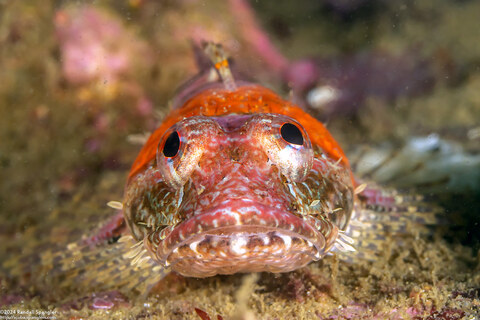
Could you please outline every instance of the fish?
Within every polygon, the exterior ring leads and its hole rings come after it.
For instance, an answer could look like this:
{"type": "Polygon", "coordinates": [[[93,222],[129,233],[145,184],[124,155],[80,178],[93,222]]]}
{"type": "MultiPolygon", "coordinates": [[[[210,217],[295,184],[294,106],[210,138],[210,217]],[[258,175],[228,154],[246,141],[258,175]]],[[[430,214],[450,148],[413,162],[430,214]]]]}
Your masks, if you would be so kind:
{"type": "MultiPolygon", "coordinates": [[[[422,226],[435,223],[434,210],[421,209],[423,198],[417,195],[407,195],[368,186],[355,178],[345,153],[323,124],[294,103],[284,99],[269,89],[258,84],[234,80],[228,59],[221,46],[210,43],[205,46],[205,52],[212,62],[213,80],[192,85],[175,101],[171,112],[149,138],[133,164],[128,177],[123,204],[124,219],[134,241],[140,245],[143,259],[187,277],[209,277],[214,275],[255,272],[288,272],[298,269],[335,251],[355,253],[354,238],[358,238],[359,252],[355,256],[372,257],[372,243],[386,237],[387,232],[404,233],[408,223],[415,223],[422,226]],[[376,230],[371,237],[365,229],[376,230]],[[375,211],[383,212],[380,219],[375,211]]],[[[352,259],[356,254],[345,254],[345,260],[352,259]]]]}
{"type": "Polygon", "coordinates": [[[146,294],[168,273],[174,272],[183,276],[201,278],[224,274],[259,272],[291,272],[332,254],[337,254],[342,260],[375,259],[384,241],[391,235],[408,235],[413,224],[420,232],[429,233],[426,226],[438,223],[437,210],[426,204],[423,196],[387,189],[371,183],[366,184],[352,172],[352,166],[343,150],[324,125],[299,106],[261,85],[235,79],[227,56],[219,44],[207,43],[204,50],[211,66],[184,86],[173,101],[171,111],[142,147],[128,174],[123,201],[108,204],[119,212],[89,236],[67,246],[65,250],[42,253],[41,264],[50,266],[50,274],[68,274],[66,278],[86,285],[122,287],[126,290],[138,290],[146,294]]]}
{"type": "Polygon", "coordinates": [[[281,98],[269,89],[256,84],[236,83],[228,67],[228,61],[218,47],[209,47],[212,53],[221,81],[199,88],[192,97],[179,104],[150,137],[132,166],[127,182],[123,207],[128,227],[136,241],[141,241],[154,261],[184,276],[202,277],[241,272],[287,272],[302,267],[313,260],[318,260],[330,251],[349,221],[354,205],[354,182],[347,158],[338,144],[322,124],[299,107],[281,98]]]}

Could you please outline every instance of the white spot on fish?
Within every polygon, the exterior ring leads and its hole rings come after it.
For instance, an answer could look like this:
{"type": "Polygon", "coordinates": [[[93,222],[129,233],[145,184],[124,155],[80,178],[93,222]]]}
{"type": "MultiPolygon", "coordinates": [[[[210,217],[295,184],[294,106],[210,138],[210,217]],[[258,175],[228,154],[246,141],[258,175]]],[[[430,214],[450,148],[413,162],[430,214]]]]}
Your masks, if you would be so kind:
{"type": "Polygon", "coordinates": [[[198,253],[197,248],[199,241],[194,241],[196,242],[192,242],[189,246],[191,250],[197,253],[198,253]]]}
{"type": "Polygon", "coordinates": [[[285,245],[286,250],[289,250],[291,246],[292,241],[290,236],[283,235],[279,234],[278,236],[282,239],[285,245]]]}
{"type": "Polygon", "coordinates": [[[270,243],[270,239],[268,235],[262,235],[262,240],[264,245],[266,246],[270,243]]]}
{"type": "Polygon", "coordinates": [[[245,246],[247,243],[247,239],[244,237],[238,236],[240,237],[234,237],[231,241],[230,248],[233,253],[237,255],[242,255],[246,253],[247,251],[245,247],[245,246]]]}

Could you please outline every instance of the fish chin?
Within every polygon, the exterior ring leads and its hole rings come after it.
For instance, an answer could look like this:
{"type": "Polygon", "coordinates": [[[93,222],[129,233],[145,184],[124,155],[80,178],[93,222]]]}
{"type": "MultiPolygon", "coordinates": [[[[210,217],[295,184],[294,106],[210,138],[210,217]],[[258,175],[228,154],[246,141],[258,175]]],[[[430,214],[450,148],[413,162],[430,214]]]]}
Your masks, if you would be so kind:
{"type": "Polygon", "coordinates": [[[277,208],[273,208],[246,200],[232,200],[207,212],[197,214],[176,226],[159,244],[156,251],[156,258],[162,263],[169,266],[175,271],[185,276],[206,277],[218,274],[231,274],[239,272],[288,272],[299,268],[314,260],[320,259],[329,249],[324,235],[311,224],[308,219],[277,208]]]}

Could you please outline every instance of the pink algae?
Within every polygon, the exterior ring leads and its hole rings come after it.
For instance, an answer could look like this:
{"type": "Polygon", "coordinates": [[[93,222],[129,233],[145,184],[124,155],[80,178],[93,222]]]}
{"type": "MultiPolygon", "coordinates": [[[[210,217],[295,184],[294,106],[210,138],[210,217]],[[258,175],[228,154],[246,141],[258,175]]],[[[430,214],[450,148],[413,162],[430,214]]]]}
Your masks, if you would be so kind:
{"type": "Polygon", "coordinates": [[[140,64],[148,65],[151,60],[146,44],[133,35],[120,21],[111,14],[90,6],[83,6],[58,10],[55,17],[55,27],[62,57],[62,68],[63,74],[67,81],[73,84],[83,84],[93,81],[101,81],[105,83],[118,81],[121,77],[132,72],[140,64]],[[142,55],[142,59],[136,58],[142,55]]]}

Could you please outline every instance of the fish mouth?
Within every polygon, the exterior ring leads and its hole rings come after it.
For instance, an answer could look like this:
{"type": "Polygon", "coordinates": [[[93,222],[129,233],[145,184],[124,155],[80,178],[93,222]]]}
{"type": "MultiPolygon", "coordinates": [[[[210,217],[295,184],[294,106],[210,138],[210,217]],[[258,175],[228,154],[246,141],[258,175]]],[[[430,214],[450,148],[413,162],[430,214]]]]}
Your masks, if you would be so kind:
{"type": "Polygon", "coordinates": [[[309,217],[298,216],[281,208],[271,207],[245,199],[229,200],[222,204],[205,212],[198,214],[176,226],[159,244],[156,251],[156,255],[160,262],[185,276],[206,277],[218,274],[231,274],[239,272],[288,272],[304,266],[313,260],[319,260],[328,250],[328,244],[322,232],[312,225],[309,217]]]}

